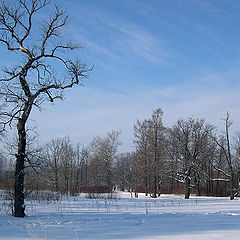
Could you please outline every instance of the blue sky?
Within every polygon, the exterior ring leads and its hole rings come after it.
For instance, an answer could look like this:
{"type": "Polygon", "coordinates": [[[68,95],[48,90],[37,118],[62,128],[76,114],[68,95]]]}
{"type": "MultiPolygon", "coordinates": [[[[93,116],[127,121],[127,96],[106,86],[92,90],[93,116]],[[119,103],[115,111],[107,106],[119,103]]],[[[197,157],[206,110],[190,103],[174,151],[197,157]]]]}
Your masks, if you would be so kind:
{"type": "Polygon", "coordinates": [[[57,102],[53,106],[49,105],[42,113],[35,112],[32,116],[34,124],[38,126],[41,142],[45,142],[56,136],[61,137],[68,135],[76,142],[86,144],[96,135],[103,136],[112,129],[121,130],[122,151],[130,151],[134,150],[132,131],[137,118],[142,119],[149,117],[154,109],[161,107],[164,113],[163,119],[166,125],[171,125],[180,117],[186,118],[190,116],[202,118],[218,126],[222,126],[221,118],[229,111],[234,122],[233,131],[238,130],[240,121],[240,17],[240,1],[236,0],[125,0],[118,1],[111,0],[57,0],[56,2],[69,13],[71,21],[66,30],[66,35],[78,42],[83,46],[80,58],[94,68],[85,81],[85,86],[72,89],[66,92],[64,102],[57,102]]]}

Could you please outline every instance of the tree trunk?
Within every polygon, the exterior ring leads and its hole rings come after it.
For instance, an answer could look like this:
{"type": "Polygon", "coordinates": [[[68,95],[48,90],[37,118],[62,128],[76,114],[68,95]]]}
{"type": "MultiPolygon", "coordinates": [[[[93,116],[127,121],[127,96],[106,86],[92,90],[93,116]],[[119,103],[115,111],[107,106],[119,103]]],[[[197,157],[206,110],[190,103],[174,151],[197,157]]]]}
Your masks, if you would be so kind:
{"type": "Polygon", "coordinates": [[[109,159],[108,162],[106,164],[106,168],[107,180],[107,184],[109,188],[110,192],[112,192],[113,185],[112,180],[112,173],[109,159]]]}
{"type": "Polygon", "coordinates": [[[229,128],[231,124],[230,120],[229,119],[229,114],[227,111],[227,115],[225,121],[226,134],[227,148],[227,155],[228,153],[227,161],[229,166],[230,174],[229,184],[230,192],[230,200],[233,200],[234,198],[234,194],[233,190],[234,184],[234,175],[232,162],[231,153],[230,143],[229,134],[229,128]]]}
{"type": "Polygon", "coordinates": [[[82,170],[77,167],[76,174],[75,185],[74,189],[74,193],[76,196],[78,192],[79,194],[79,174],[80,176],[80,180],[81,184],[80,184],[82,187],[82,170]]]}
{"type": "Polygon", "coordinates": [[[160,196],[160,186],[161,188],[159,177],[158,178],[158,183],[157,194],[159,198],[160,196]]]}
{"type": "Polygon", "coordinates": [[[148,188],[147,185],[148,187],[147,179],[145,179],[145,196],[148,196],[148,188]]]}
{"type": "Polygon", "coordinates": [[[54,178],[55,184],[55,191],[58,195],[59,190],[58,175],[58,165],[57,160],[55,155],[54,160],[54,174],[55,180],[54,178]]]}
{"type": "Polygon", "coordinates": [[[195,175],[195,179],[193,180],[195,180],[196,194],[197,196],[201,196],[200,187],[200,182],[198,173],[196,177],[195,175]]]}
{"type": "Polygon", "coordinates": [[[189,199],[191,190],[190,184],[190,180],[189,177],[186,177],[185,182],[185,199],[189,199]]]}
{"type": "Polygon", "coordinates": [[[145,196],[148,196],[148,168],[146,155],[145,153],[144,163],[145,167],[144,165],[145,170],[144,168],[144,173],[145,177],[144,175],[145,185],[145,196]]]}
{"type": "Polygon", "coordinates": [[[26,155],[26,123],[32,108],[33,103],[33,99],[30,98],[26,103],[24,107],[22,117],[18,119],[17,127],[18,137],[18,151],[16,155],[15,179],[14,194],[14,208],[13,215],[16,217],[24,217],[25,215],[24,193],[24,166],[26,155]]]}
{"type": "Polygon", "coordinates": [[[196,187],[197,189],[197,196],[201,196],[200,185],[200,181],[198,179],[196,187]]]}
{"type": "Polygon", "coordinates": [[[58,171],[56,167],[55,172],[55,185],[56,199],[58,202],[59,198],[59,190],[58,175],[58,171]]]}
{"type": "Polygon", "coordinates": [[[18,152],[16,155],[16,161],[15,176],[14,197],[14,216],[17,217],[24,217],[25,215],[24,194],[24,165],[26,154],[26,137],[25,122],[22,121],[22,119],[19,119],[17,127],[18,131],[18,152]]]}
{"type": "Polygon", "coordinates": [[[206,195],[209,196],[209,180],[207,180],[205,185],[206,189],[206,195]]]}
{"type": "MultiPolygon", "coordinates": [[[[216,184],[216,196],[219,196],[219,181],[217,181],[216,184]]],[[[217,178],[221,177],[220,176],[220,171],[218,170],[217,178]]]]}
{"type": "Polygon", "coordinates": [[[88,183],[88,162],[86,159],[85,166],[86,166],[85,173],[85,184],[87,187],[88,183]]]}
{"type": "Polygon", "coordinates": [[[191,188],[190,181],[191,183],[190,176],[190,169],[188,169],[185,174],[185,199],[189,199],[191,190],[191,188]]]}
{"type": "Polygon", "coordinates": [[[229,183],[230,193],[230,200],[234,200],[234,190],[233,192],[234,186],[234,173],[231,165],[230,167],[230,179],[229,183]]]}
{"type": "Polygon", "coordinates": [[[154,189],[153,198],[157,198],[157,179],[156,170],[155,168],[154,181],[154,189]]]}

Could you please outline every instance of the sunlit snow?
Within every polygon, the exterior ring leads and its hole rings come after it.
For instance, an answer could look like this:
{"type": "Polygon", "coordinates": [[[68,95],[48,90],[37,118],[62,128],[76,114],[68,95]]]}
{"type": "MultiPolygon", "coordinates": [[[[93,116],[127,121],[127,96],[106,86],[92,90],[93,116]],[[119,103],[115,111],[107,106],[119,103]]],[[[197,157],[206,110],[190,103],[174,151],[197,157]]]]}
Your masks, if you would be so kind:
{"type": "Polygon", "coordinates": [[[230,239],[239,239],[240,233],[240,204],[239,197],[231,202],[228,198],[204,197],[200,197],[192,196],[190,200],[185,200],[183,196],[171,195],[162,195],[156,200],[139,193],[139,198],[131,198],[130,193],[124,192],[120,192],[117,199],[87,199],[82,195],[78,197],[66,197],[58,202],[42,202],[28,201],[26,210],[27,216],[23,219],[15,218],[5,213],[9,209],[4,205],[5,201],[1,200],[0,205],[1,209],[0,214],[0,239],[8,240],[9,239],[19,240],[24,239],[52,239],[56,240],[63,239],[88,239],[135,239],[142,240],[159,239],[164,240],[169,239],[200,240],[209,239],[213,240],[230,239]]]}

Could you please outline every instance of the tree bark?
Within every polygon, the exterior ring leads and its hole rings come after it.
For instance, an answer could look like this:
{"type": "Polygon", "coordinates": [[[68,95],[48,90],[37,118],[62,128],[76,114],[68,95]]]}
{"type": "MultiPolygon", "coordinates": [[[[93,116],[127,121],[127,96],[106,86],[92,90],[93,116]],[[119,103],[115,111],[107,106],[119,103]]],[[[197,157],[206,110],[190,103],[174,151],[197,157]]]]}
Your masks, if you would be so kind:
{"type": "Polygon", "coordinates": [[[148,196],[148,188],[149,190],[148,183],[148,163],[146,153],[146,147],[145,149],[144,164],[144,173],[145,177],[144,175],[145,189],[145,196],[148,196]]]}
{"type": "Polygon", "coordinates": [[[24,166],[26,155],[26,123],[32,108],[33,103],[33,99],[30,97],[28,101],[26,103],[24,107],[22,116],[18,119],[17,129],[18,135],[18,151],[16,155],[16,161],[15,176],[14,197],[14,209],[13,213],[15,217],[24,217],[25,215],[24,193],[24,170],[25,166],[24,166]]]}
{"type": "Polygon", "coordinates": [[[157,172],[155,171],[157,171],[156,167],[156,163],[155,162],[155,167],[154,180],[154,189],[153,198],[157,198],[157,172]]]}
{"type": "Polygon", "coordinates": [[[16,161],[15,176],[14,197],[14,216],[17,217],[24,217],[25,215],[24,194],[24,165],[26,154],[26,137],[25,122],[21,119],[19,119],[17,127],[18,131],[18,151],[16,155],[16,161]]]}
{"type": "Polygon", "coordinates": [[[230,179],[229,183],[230,193],[230,200],[234,200],[234,190],[233,192],[234,186],[234,173],[231,165],[230,167],[230,179]]]}
{"type": "Polygon", "coordinates": [[[229,134],[229,128],[231,124],[230,120],[229,119],[229,114],[228,112],[225,120],[226,135],[227,147],[227,155],[228,155],[227,159],[229,167],[230,173],[229,185],[230,191],[230,200],[233,200],[234,198],[234,194],[233,190],[234,186],[234,174],[232,162],[231,153],[230,143],[229,134]]]}
{"type": "Polygon", "coordinates": [[[191,190],[191,187],[190,182],[191,184],[190,175],[190,169],[188,169],[185,174],[185,199],[189,199],[191,190]]]}
{"type": "Polygon", "coordinates": [[[155,125],[154,138],[154,191],[153,198],[157,198],[158,192],[158,156],[157,151],[158,143],[157,145],[158,141],[158,134],[157,130],[158,130],[156,126],[155,125]]]}
{"type": "Polygon", "coordinates": [[[201,196],[200,185],[199,174],[197,173],[196,172],[197,176],[196,175],[194,180],[195,180],[196,195],[198,196],[201,196]]]}
{"type": "Polygon", "coordinates": [[[189,177],[186,177],[185,182],[185,199],[189,199],[191,190],[190,184],[190,180],[189,177]]]}

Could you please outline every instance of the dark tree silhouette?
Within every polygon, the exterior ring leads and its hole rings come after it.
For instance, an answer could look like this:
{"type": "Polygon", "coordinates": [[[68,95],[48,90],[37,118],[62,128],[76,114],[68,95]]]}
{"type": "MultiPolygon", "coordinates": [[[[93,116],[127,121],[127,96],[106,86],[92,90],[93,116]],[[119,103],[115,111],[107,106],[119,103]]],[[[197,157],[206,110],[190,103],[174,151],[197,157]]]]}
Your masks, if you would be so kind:
{"type": "Polygon", "coordinates": [[[26,133],[26,126],[33,107],[41,109],[44,101],[48,101],[52,102],[58,98],[62,98],[63,91],[76,85],[81,85],[82,80],[88,71],[86,64],[81,63],[77,58],[73,61],[70,57],[69,51],[80,50],[80,46],[64,39],[62,30],[68,21],[68,16],[59,8],[47,0],[17,0],[11,1],[3,0],[0,4],[0,42],[9,52],[16,53],[16,61],[20,55],[22,58],[20,62],[14,62],[14,67],[3,67],[3,75],[0,80],[2,98],[7,106],[7,110],[0,112],[4,119],[1,123],[5,126],[9,124],[12,126],[13,122],[16,122],[18,138],[18,147],[16,157],[14,201],[14,217],[25,217],[24,192],[24,165],[27,160],[26,147],[27,140],[26,133]],[[41,21],[41,13],[45,14],[43,20],[41,21]],[[50,13],[47,17],[45,16],[49,11],[50,13]],[[44,11],[45,7],[47,11],[44,11]]]}

